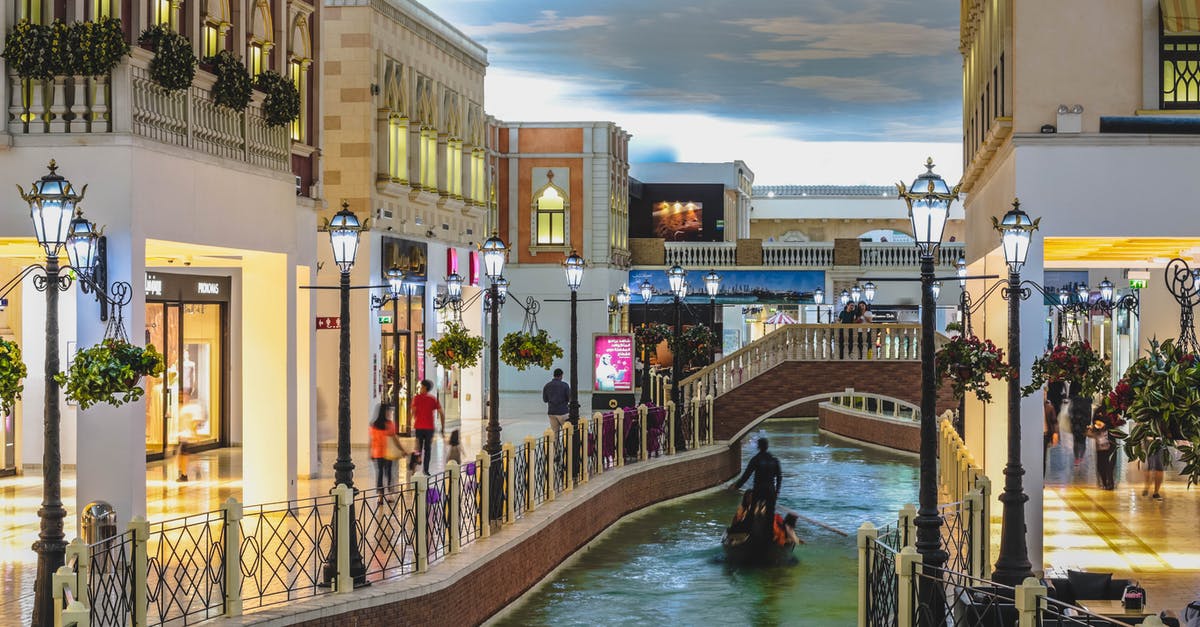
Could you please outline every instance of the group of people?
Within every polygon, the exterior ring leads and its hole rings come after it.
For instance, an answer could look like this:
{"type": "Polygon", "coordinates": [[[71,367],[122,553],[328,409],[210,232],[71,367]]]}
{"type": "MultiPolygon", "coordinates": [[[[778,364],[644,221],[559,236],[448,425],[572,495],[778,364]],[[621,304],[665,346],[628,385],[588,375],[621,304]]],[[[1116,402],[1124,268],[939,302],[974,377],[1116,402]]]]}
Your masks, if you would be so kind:
{"type": "Polygon", "coordinates": [[[874,317],[867,302],[863,301],[859,301],[858,303],[848,302],[838,316],[838,322],[842,324],[860,324],[871,323],[874,317]]]}
{"type": "MultiPolygon", "coordinates": [[[[1044,448],[1043,473],[1047,470],[1051,450],[1060,445],[1060,417],[1065,411],[1070,428],[1074,466],[1078,468],[1085,459],[1088,439],[1095,441],[1095,466],[1099,488],[1107,490],[1116,490],[1115,470],[1118,453],[1118,442],[1112,438],[1104,421],[1095,417],[1092,399],[1071,393],[1078,385],[1070,382],[1057,381],[1047,384],[1044,397],[1044,448]]],[[[1169,453],[1165,449],[1147,457],[1145,479],[1142,494],[1161,501],[1161,487],[1169,453]]]]}
{"type": "MultiPolygon", "coordinates": [[[[445,415],[436,396],[432,393],[433,383],[427,379],[420,382],[420,391],[412,399],[410,407],[417,444],[411,452],[405,448],[399,436],[394,406],[384,403],[380,405],[369,429],[370,441],[370,457],[376,468],[376,488],[393,485],[393,463],[407,457],[409,475],[414,474],[419,466],[424,474],[429,475],[433,440],[435,432],[435,417],[440,418],[441,434],[445,435],[445,415]]],[[[461,463],[464,454],[459,431],[453,429],[446,444],[446,462],[453,461],[461,463]]]]}

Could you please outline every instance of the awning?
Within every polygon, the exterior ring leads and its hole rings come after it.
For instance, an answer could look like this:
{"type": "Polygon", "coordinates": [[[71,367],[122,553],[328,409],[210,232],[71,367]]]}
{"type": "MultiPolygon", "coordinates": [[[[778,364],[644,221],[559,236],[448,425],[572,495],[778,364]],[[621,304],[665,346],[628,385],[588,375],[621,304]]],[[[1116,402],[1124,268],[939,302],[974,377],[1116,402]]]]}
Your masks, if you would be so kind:
{"type": "Polygon", "coordinates": [[[1200,0],[1160,0],[1160,7],[1164,33],[1200,32],[1200,0]]]}
{"type": "Polygon", "coordinates": [[[797,321],[785,313],[781,312],[777,312],[765,321],[765,324],[775,325],[786,324],[795,324],[797,321]]]}

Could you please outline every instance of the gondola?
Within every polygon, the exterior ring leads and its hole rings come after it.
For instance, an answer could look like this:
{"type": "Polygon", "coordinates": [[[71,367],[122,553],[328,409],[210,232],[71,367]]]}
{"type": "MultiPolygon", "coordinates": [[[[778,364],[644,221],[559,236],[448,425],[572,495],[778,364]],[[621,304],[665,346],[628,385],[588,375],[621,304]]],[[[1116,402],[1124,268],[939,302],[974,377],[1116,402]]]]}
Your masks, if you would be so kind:
{"type": "Polygon", "coordinates": [[[722,545],[727,562],[740,565],[773,566],[786,564],[792,562],[796,542],[789,538],[783,545],[775,541],[774,534],[774,514],[760,510],[753,514],[751,524],[728,528],[722,538],[722,545]]]}

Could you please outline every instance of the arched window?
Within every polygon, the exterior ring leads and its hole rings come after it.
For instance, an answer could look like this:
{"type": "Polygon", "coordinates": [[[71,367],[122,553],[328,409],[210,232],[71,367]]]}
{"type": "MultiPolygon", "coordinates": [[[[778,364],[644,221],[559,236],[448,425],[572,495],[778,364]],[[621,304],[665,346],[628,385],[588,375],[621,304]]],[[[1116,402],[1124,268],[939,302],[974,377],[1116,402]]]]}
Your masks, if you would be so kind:
{"type": "Polygon", "coordinates": [[[204,57],[214,56],[227,48],[227,34],[232,25],[230,8],[228,0],[205,0],[205,8],[202,14],[203,23],[202,30],[202,52],[204,57]]]}
{"type": "Polygon", "coordinates": [[[300,97],[300,115],[291,123],[290,133],[292,141],[303,142],[308,142],[309,96],[309,83],[308,72],[312,61],[311,52],[311,43],[307,15],[301,14],[296,16],[293,22],[289,44],[288,74],[300,97]]]}
{"type": "Polygon", "coordinates": [[[534,216],[533,225],[534,235],[533,242],[535,246],[548,246],[563,247],[567,246],[568,213],[569,205],[566,191],[553,183],[554,173],[551,171],[546,173],[548,183],[535,193],[533,203],[533,212],[534,216]]]}
{"type": "Polygon", "coordinates": [[[256,0],[254,9],[251,15],[252,22],[247,53],[247,66],[252,76],[256,76],[270,68],[269,53],[274,44],[272,37],[273,28],[269,0],[256,0]]]}

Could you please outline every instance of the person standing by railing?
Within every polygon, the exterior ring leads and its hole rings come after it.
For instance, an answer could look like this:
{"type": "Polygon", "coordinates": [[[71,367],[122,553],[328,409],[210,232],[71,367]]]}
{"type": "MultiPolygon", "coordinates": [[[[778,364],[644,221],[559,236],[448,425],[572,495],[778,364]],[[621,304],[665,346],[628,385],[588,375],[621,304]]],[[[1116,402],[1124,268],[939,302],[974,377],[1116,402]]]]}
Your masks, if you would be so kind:
{"type": "MultiPolygon", "coordinates": [[[[857,317],[856,309],[854,303],[847,303],[838,317],[839,324],[853,324],[857,317]]],[[[846,337],[846,329],[838,329],[838,339],[839,359],[845,359],[846,337]]]]}

